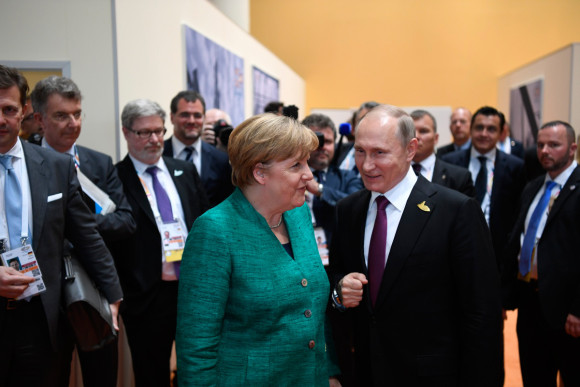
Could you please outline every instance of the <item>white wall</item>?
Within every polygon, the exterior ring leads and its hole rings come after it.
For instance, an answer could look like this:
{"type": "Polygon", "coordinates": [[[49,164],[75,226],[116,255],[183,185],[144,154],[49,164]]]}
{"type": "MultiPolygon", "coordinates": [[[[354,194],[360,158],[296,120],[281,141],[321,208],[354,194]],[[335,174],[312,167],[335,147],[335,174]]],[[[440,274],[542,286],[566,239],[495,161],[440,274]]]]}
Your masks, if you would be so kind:
{"type": "Polygon", "coordinates": [[[543,123],[553,120],[563,120],[569,122],[576,130],[578,134],[580,130],[580,52],[580,44],[575,43],[543,57],[531,63],[521,67],[501,77],[498,82],[498,108],[505,112],[510,112],[510,90],[537,79],[543,79],[543,123]],[[575,79],[575,86],[572,79],[575,79]]]}
{"type": "Polygon", "coordinates": [[[26,62],[31,68],[41,61],[41,67],[50,61],[70,62],[70,76],[78,85],[83,95],[83,110],[86,114],[79,143],[110,154],[114,155],[116,140],[116,121],[113,52],[111,1],[73,0],[2,0],[0,7],[0,53],[0,63],[12,64],[26,62]]]}
{"type": "MultiPolygon", "coordinates": [[[[280,80],[280,101],[290,101],[304,111],[305,101],[305,83],[296,73],[222,13],[211,3],[205,0],[175,0],[171,1],[151,0],[115,0],[117,35],[119,90],[119,98],[121,109],[128,101],[138,98],[148,98],[156,101],[169,112],[170,100],[175,94],[186,87],[185,62],[183,35],[183,23],[244,59],[245,117],[252,116],[252,66],[256,66],[270,75],[280,80]]],[[[124,139],[121,143],[121,154],[125,155],[126,149],[124,139]]],[[[168,137],[172,131],[172,124],[167,120],[168,137]]]]}

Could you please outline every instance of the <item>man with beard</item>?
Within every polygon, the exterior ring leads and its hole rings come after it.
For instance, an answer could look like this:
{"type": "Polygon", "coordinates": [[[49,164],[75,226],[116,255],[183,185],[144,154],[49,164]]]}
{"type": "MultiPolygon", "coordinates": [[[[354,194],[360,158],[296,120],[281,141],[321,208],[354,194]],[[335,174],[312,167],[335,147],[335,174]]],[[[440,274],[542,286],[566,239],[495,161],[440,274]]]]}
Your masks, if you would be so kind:
{"type": "Polygon", "coordinates": [[[136,233],[130,238],[115,244],[113,250],[120,279],[125,296],[122,313],[132,356],[136,386],[170,386],[170,357],[176,330],[177,298],[179,267],[185,239],[194,222],[209,206],[200,178],[192,163],[167,157],[162,157],[165,113],[157,103],[143,99],[128,102],[122,113],[122,130],[127,143],[129,154],[116,166],[137,225],[136,233]],[[163,244],[162,235],[170,234],[170,240],[175,243],[163,244]]]}
{"type": "Polygon", "coordinates": [[[205,101],[200,94],[191,90],[180,92],[173,98],[170,105],[171,109],[171,119],[174,129],[173,136],[165,141],[164,156],[172,157],[187,161],[194,164],[201,179],[211,206],[219,204],[233,192],[233,186],[231,180],[231,170],[227,154],[217,149],[201,139],[205,118],[205,101]]]}
{"type": "Polygon", "coordinates": [[[555,386],[558,370],[566,386],[580,386],[580,284],[580,260],[578,254],[578,241],[580,237],[580,169],[574,158],[577,147],[574,130],[567,122],[553,121],[543,125],[538,132],[537,141],[538,158],[546,173],[530,182],[522,192],[520,212],[504,257],[505,268],[503,273],[504,305],[506,309],[518,308],[517,330],[520,360],[524,386],[555,386]]]}
{"type": "Polygon", "coordinates": [[[335,150],[336,129],[334,123],[328,116],[320,114],[310,114],[301,123],[316,132],[320,139],[324,138],[318,149],[312,152],[308,162],[315,178],[309,181],[307,187],[309,194],[307,199],[312,211],[314,227],[322,227],[326,237],[326,243],[330,244],[335,223],[334,218],[335,207],[337,202],[350,194],[363,188],[361,178],[352,170],[341,170],[332,162],[335,150]]]}

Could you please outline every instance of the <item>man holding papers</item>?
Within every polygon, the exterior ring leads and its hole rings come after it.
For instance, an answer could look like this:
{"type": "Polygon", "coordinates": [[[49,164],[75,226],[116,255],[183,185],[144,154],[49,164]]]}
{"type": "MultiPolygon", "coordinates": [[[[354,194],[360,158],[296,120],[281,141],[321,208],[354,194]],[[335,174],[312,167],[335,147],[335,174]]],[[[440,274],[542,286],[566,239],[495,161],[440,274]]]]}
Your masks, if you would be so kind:
{"type": "MultiPolygon", "coordinates": [[[[97,229],[107,244],[114,241],[126,239],[135,232],[136,226],[131,213],[131,208],[124,195],[122,184],[118,177],[111,158],[104,154],[76,144],[81,131],[82,117],[82,95],[76,84],[70,79],[64,77],[50,76],[37,83],[31,95],[36,119],[46,131],[41,146],[70,156],[74,163],[82,190],[81,196],[91,211],[97,224],[97,229]]],[[[117,368],[118,360],[117,341],[114,340],[102,349],[89,352],[78,351],[82,369],[84,386],[115,387],[117,382],[117,368]]],[[[65,250],[71,247],[69,243],[65,243],[65,250]]],[[[73,250],[74,255],[79,253],[73,250]]]]}

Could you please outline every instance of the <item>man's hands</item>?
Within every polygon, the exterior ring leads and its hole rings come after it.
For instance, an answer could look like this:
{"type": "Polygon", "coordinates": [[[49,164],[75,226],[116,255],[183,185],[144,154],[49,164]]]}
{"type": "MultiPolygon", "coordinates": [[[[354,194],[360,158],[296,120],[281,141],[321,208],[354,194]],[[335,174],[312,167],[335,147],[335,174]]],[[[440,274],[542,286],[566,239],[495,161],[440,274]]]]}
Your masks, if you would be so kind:
{"type": "Polygon", "coordinates": [[[10,267],[2,266],[0,268],[0,296],[7,298],[16,298],[19,296],[25,291],[29,284],[35,281],[34,277],[29,277],[10,267]]]}
{"type": "Polygon", "coordinates": [[[309,181],[308,181],[306,185],[306,189],[311,193],[316,196],[321,196],[321,192],[319,190],[319,183],[313,179],[309,181]]]}
{"type": "Polygon", "coordinates": [[[570,335],[575,338],[576,338],[580,337],[580,318],[575,316],[571,314],[568,314],[567,319],[565,325],[565,329],[566,333],[570,335]]]}
{"type": "Polygon", "coordinates": [[[112,304],[110,304],[110,309],[112,314],[113,324],[114,327],[117,332],[119,331],[118,320],[119,307],[121,302],[121,300],[118,301],[112,304]]]}
{"type": "Polygon", "coordinates": [[[339,285],[341,288],[341,296],[342,294],[341,302],[344,307],[350,308],[358,306],[362,299],[363,293],[363,286],[367,284],[368,280],[364,274],[355,272],[347,275],[340,280],[339,285]]]}

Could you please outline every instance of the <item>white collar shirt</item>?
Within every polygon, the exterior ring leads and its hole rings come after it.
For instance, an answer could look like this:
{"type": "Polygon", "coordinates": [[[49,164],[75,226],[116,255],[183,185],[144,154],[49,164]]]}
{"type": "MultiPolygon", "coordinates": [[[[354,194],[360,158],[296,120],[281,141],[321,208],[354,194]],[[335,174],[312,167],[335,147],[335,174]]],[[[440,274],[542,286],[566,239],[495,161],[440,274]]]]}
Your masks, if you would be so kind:
{"type": "Polygon", "coordinates": [[[436,161],[436,157],[434,152],[432,154],[420,162],[418,163],[421,165],[421,169],[420,173],[429,181],[431,182],[433,177],[434,166],[436,161]]]}
{"type": "MultiPolygon", "coordinates": [[[[202,166],[201,154],[202,148],[202,141],[200,137],[194,143],[189,146],[194,149],[193,150],[192,156],[191,160],[195,166],[199,175],[202,176],[201,168],[202,166]]],[[[187,146],[174,136],[171,137],[173,149],[173,157],[178,159],[185,160],[187,156],[185,149],[187,146]]]]}
{"type": "Polygon", "coordinates": [[[472,147],[470,155],[470,159],[468,168],[471,174],[474,186],[481,166],[481,163],[478,158],[480,156],[485,156],[487,160],[486,162],[487,172],[486,192],[481,204],[481,208],[487,223],[489,226],[490,213],[491,195],[493,186],[495,162],[497,154],[496,148],[484,154],[481,154],[472,147]]]}

